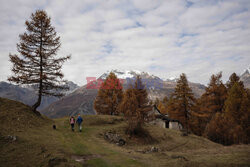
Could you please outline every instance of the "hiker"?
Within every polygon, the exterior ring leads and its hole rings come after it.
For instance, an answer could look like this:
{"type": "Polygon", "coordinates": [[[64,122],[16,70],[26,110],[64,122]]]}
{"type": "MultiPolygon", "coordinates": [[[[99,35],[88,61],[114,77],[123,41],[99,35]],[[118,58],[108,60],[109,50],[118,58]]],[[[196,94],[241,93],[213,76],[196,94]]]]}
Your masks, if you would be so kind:
{"type": "Polygon", "coordinates": [[[75,118],[72,116],[71,115],[70,122],[72,131],[74,131],[75,118]]]}
{"type": "Polygon", "coordinates": [[[79,113],[78,116],[78,117],[76,121],[78,125],[80,133],[82,130],[82,125],[81,125],[83,120],[81,116],[80,115],[79,113]]]}

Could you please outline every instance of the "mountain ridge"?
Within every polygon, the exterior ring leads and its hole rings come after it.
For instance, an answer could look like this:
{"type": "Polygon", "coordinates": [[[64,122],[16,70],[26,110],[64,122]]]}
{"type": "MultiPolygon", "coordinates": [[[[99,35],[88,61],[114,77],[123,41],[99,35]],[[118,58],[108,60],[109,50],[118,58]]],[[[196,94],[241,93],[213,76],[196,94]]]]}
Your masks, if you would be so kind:
{"type": "MultiPolygon", "coordinates": [[[[166,96],[170,97],[168,96],[173,92],[176,85],[176,80],[169,80],[165,81],[158,77],[147,72],[143,72],[136,70],[110,70],[97,77],[96,81],[90,81],[85,85],[80,87],[72,93],[55,102],[51,104],[43,110],[41,112],[47,116],[51,118],[56,118],[64,116],[68,116],[72,115],[83,114],[89,115],[90,114],[96,114],[96,113],[93,107],[93,103],[98,92],[97,86],[93,89],[88,89],[89,84],[97,84],[98,79],[104,80],[108,76],[109,72],[115,73],[118,79],[123,79],[123,88],[126,89],[129,87],[129,83],[136,78],[137,75],[139,75],[146,86],[148,93],[149,99],[153,101],[157,98],[162,99],[166,96]]],[[[195,96],[197,97],[201,96],[205,89],[205,86],[201,84],[189,82],[190,86],[194,92],[195,96]]]]}
{"type": "MultiPolygon", "coordinates": [[[[18,101],[30,106],[32,106],[36,101],[38,97],[36,93],[37,89],[36,86],[32,85],[26,85],[22,86],[16,85],[2,81],[0,83],[0,97],[7,98],[9,99],[18,101]]],[[[50,104],[60,99],[52,96],[43,96],[41,103],[41,104],[38,108],[39,111],[43,109],[49,105],[50,104]]],[[[69,90],[63,92],[66,94],[66,95],[71,93],[79,87],[79,86],[71,81],[68,81],[66,86],[70,87],[69,88],[69,90]]]]}
{"type": "Polygon", "coordinates": [[[243,81],[244,86],[249,89],[250,89],[250,67],[246,69],[245,69],[241,76],[240,75],[240,80],[243,81]]]}

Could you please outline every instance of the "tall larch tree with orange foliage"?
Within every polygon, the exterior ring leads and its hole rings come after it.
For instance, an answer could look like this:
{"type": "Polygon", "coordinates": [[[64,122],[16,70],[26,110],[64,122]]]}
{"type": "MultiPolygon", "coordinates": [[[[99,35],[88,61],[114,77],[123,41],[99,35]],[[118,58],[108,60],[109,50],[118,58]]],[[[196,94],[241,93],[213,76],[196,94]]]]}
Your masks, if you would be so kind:
{"type": "Polygon", "coordinates": [[[172,97],[169,101],[169,108],[168,112],[170,117],[178,120],[183,124],[184,128],[188,131],[189,125],[190,114],[193,110],[193,108],[195,103],[195,99],[191,89],[188,84],[187,78],[185,74],[181,74],[180,77],[177,82],[174,93],[173,92],[172,97]]]}
{"type": "Polygon", "coordinates": [[[238,136],[237,138],[233,140],[233,143],[250,143],[250,99],[244,86],[241,81],[239,81],[234,83],[234,84],[229,91],[227,100],[225,102],[225,115],[234,121],[236,126],[235,127],[233,136],[238,136]]]}
{"type": "Polygon", "coordinates": [[[144,84],[142,82],[140,77],[138,76],[136,80],[134,85],[130,85],[130,88],[126,90],[124,94],[124,98],[121,104],[120,109],[123,113],[128,122],[128,130],[127,132],[131,135],[137,134],[141,132],[142,132],[143,126],[145,122],[149,120],[150,114],[149,114],[152,110],[152,106],[149,101],[148,96],[148,94],[144,84]]]}
{"type": "Polygon", "coordinates": [[[227,95],[227,90],[221,79],[222,75],[222,73],[218,73],[217,75],[212,75],[210,81],[207,88],[206,88],[205,92],[201,97],[201,98],[197,100],[197,104],[195,107],[195,112],[192,113],[192,117],[195,129],[193,132],[198,135],[202,135],[211,119],[214,117],[217,112],[221,112],[223,111],[224,103],[226,99],[227,95]]]}
{"type": "Polygon", "coordinates": [[[99,114],[114,115],[118,115],[119,113],[119,106],[122,100],[123,96],[123,87],[120,81],[113,72],[111,72],[108,77],[104,80],[99,89],[98,94],[94,102],[94,107],[97,113],[99,114]]]}
{"type": "Polygon", "coordinates": [[[55,96],[60,97],[64,95],[58,90],[67,89],[66,87],[60,85],[67,83],[62,79],[64,75],[61,70],[63,63],[70,58],[70,56],[58,58],[57,59],[56,55],[61,45],[60,38],[57,34],[54,27],[51,24],[51,19],[44,10],[37,10],[33,15],[32,13],[30,20],[25,21],[26,29],[26,33],[19,35],[20,41],[17,45],[17,50],[20,55],[12,54],[9,55],[11,63],[13,64],[12,71],[15,74],[7,79],[18,84],[33,84],[38,85],[38,98],[36,102],[32,107],[35,113],[40,114],[36,110],[40,105],[43,95],[55,96]]]}

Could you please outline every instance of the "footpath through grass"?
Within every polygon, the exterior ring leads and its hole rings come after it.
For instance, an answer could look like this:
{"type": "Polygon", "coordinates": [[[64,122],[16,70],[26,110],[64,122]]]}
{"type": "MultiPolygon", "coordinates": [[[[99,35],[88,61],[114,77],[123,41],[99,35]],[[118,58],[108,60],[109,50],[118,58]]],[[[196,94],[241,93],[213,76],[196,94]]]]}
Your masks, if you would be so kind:
{"type": "Polygon", "coordinates": [[[125,166],[146,166],[146,164],[135,160],[122,152],[119,147],[113,144],[108,143],[103,139],[102,134],[109,129],[117,127],[122,126],[122,124],[117,125],[109,124],[109,119],[111,122],[113,118],[109,118],[104,116],[83,116],[84,120],[83,129],[80,133],[77,126],[75,128],[75,132],[72,132],[69,127],[68,118],[57,119],[55,122],[58,127],[58,142],[62,144],[64,148],[68,151],[73,155],[84,158],[86,157],[86,162],[83,164],[88,164],[92,166],[125,166]],[[95,126],[95,123],[100,124],[95,126]],[[101,121],[101,124],[97,123],[101,121]]]}

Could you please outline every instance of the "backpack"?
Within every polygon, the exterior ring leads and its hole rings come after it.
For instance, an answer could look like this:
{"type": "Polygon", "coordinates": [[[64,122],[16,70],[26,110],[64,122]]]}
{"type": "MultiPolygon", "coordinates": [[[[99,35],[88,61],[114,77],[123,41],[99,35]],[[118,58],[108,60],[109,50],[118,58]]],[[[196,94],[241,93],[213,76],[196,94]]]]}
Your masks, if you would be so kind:
{"type": "Polygon", "coordinates": [[[70,118],[70,124],[74,124],[75,123],[75,119],[73,118],[74,117],[70,118]]]}

